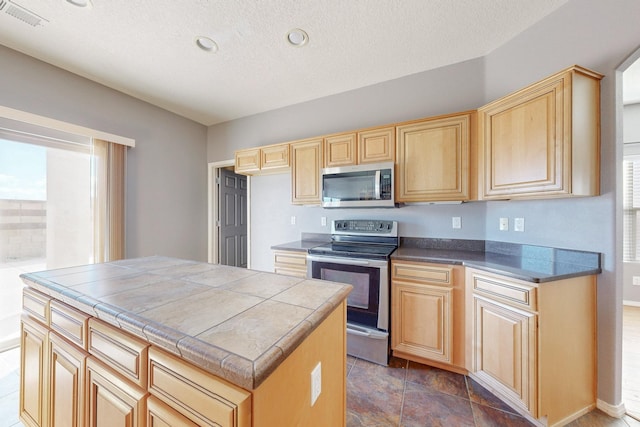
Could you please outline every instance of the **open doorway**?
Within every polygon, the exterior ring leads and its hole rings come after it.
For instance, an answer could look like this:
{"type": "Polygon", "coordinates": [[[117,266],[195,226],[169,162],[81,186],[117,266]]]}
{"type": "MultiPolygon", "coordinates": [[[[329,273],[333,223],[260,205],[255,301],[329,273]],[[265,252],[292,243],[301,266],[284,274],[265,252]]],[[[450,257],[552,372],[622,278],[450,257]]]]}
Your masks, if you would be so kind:
{"type": "Polygon", "coordinates": [[[640,420],[640,58],[623,71],[623,140],[624,144],[623,155],[623,299],[622,376],[622,401],[629,415],[640,420]]]}
{"type": "Polygon", "coordinates": [[[216,264],[220,264],[246,268],[250,266],[249,253],[249,225],[250,219],[249,206],[249,176],[239,175],[234,172],[234,160],[219,162],[209,163],[208,181],[209,185],[209,248],[208,262],[216,264]]]}

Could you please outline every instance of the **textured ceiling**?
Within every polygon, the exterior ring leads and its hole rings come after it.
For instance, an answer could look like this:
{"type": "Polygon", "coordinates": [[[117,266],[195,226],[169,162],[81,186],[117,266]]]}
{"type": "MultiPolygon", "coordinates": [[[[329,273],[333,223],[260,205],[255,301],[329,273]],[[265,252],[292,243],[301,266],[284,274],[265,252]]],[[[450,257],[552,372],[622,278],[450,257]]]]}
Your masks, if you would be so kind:
{"type": "Polygon", "coordinates": [[[0,0],[0,44],[14,49],[204,124],[209,125],[306,101],[486,55],[564,4],[567,0],[158,0],[92,0],[91,6],[80,8],[62,0],[0,0]],[[298,26],[309,34],[309,43],[303,47],[291,47],[286,40],[287,31],[298,26]],[[203,35],[212,38],[220,47],[214,54],[196,48],[195,38],[203,35]],[[23,19],[41,19],[40,25],[31,25],[12,15],[22,15],[23,19]]]}

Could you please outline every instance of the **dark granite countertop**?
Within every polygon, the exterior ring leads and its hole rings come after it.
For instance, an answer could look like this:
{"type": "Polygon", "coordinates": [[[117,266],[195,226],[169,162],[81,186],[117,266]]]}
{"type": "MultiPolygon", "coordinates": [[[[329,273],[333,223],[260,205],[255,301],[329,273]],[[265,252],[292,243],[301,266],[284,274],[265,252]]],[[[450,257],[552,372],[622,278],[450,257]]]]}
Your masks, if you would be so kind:
{"type": "Polygon", "coordinates": [[[325,242],[314,241],[308,240],[300,240],[271,246],[271,250],[286,250],[293,251],[306,252],[310,249],[317,246],[324,244],[325,242]]]}
{"type": "MultiPolygon", "coordinates": [[[[587,275],[601,274],[601,253],[512,243],[478,240],[417,238],[401,237],[399,248],[391,255],[391,259],[400,260],[452,264],[457,264],[480,269],[531,282],[540,283],[587,275]]],[[[303,234],[301,240],[273,246],[270,248],[276,250],[289,250],[305,252],[311,248],[327,242],[328,235],[303,234]]]]}
{"type": "Polygon", "coordinates": [[[455,264],[459,264],[504,275],[518,279],[536,283],[541,283],[586,275],[601,274],[601,253],[499,242],[440,239],[421,239],[403,238],[399,248],[392,254],[391,259],[399,260],[455,264]]]}
{"type": "Polygon", "coordinates": [[[306,233],[302,233],[300,240],[290,242],[271,246],[271,250],[288,250],[293,251],[306,252],[310,249],[317,246],[327,243],[331,241],[330,234],[306,233]]]}

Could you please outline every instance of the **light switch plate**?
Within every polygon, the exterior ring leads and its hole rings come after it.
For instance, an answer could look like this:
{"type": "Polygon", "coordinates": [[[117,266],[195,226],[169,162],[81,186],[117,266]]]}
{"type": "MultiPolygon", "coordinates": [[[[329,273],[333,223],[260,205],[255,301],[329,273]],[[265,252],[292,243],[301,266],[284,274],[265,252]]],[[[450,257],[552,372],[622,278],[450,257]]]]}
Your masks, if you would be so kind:
{"type": "Polygon", "coordinates": [[[509,228],[508,222],[508,218],[500,218],[499,223],[499,230],[502,231],[507,231],[509,228]]]}
{"type": "Polygon", "coordinates": [[[461,217],[452,217],[452,228],[455,229],[460,229],[461,227],[461,217]]]}
{"type": "Polygon", "coordinates": [[[321,362],[318,363],[311,373],[311,406],[313,406],[321,393],[321,362]]]}
{"type": "Polygon", "coordinates": [[[520,232],[524,232],[524,218],[514,218],[514,231],[520,232]]]}

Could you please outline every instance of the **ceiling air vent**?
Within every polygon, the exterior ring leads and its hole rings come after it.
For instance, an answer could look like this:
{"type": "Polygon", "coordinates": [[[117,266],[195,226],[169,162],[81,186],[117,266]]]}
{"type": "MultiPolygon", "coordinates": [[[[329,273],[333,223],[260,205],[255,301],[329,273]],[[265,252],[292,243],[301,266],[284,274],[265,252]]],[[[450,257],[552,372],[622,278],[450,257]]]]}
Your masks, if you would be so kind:
{"type": "Polygon", "coordinates": [[[24,22],[34,27],[48,22],[47,20],[39,16],[33,12],[17,4],[10,0],[0,0],[0,10],[4,10],[7,14],[24,22]]]}

